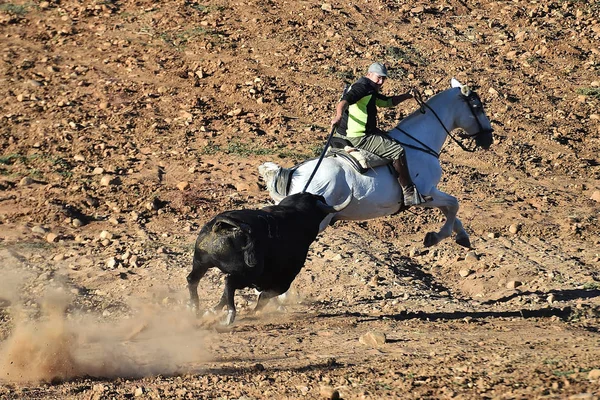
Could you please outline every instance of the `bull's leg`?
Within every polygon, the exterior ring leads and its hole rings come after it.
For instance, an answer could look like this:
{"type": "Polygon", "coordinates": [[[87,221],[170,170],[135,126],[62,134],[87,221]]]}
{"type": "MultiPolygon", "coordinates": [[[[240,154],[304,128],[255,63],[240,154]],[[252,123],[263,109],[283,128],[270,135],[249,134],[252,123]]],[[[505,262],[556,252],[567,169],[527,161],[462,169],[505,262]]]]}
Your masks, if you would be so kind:
{"type": "Polygon", "coordinates": [[[200,279],[205,275],[207,271],[210,267],[210,265],[199,262],[201,261],[194,256],[193,268],[190,274],[187,276],[188,288],[190,296],[190,303],[193,309],[198,313],[199,309],[199,299],[197,291],[198,284],[200,279]]]}
{"type": "Polygon", "coordinates": [[[270,299],[277,296],[281,294],[286,291],[272,290],[268,290],[266,291],[262,291],[259,295],[256,306],[255,307],[251,313],[255,313],[263,309],[265,305],[269,302],[270,299]]]}
{"type": "Polygon", "coordinates": [[[234,297],[236,290],[246,287],[248,285],[243,280],[238,277],[232,276],[227,276],[225,283],[225,288],[223,294],[219,303],[216,307],[222,307],[226,305],[228,309],[227,314],[222,324],[225,325],[229,325],[233,323],[235,319],[236,315],[236,311],[234,297]]]}

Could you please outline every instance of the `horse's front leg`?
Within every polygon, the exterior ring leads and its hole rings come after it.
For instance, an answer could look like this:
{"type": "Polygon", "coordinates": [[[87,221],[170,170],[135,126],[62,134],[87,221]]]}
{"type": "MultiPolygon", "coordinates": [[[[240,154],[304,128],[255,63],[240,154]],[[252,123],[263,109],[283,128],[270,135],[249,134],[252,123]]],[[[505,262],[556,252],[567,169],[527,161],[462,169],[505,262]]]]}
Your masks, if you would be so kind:
{"type": "Polygon", "coordinates": [[[446,221],[438,232],[428,232],[424,239],[424,246],[429,247],[437,244],[441,241],[451,236],[452,232],[457,232],[457,243],[461,245],[470,244],[469,238],[460,221],[456,217],[459,207],[458,200],[454,197],[436,189],[430,194],[434,199],[423,205],[429,207],[439,208],[446,218],[446,221]]]}
{"type": "MultiPolygon", "coordinates": [[[[460,245],[467,248],[471,248],[470,238],[468,234],[464,228],[462,223],[458,217],[455,217],[453,227],[453,231],[456,235],[455,242],[460,245]]],[[[446,207],[440,207],[440,209],[445,216],[447,216],[449,211],[446,207]]]]}

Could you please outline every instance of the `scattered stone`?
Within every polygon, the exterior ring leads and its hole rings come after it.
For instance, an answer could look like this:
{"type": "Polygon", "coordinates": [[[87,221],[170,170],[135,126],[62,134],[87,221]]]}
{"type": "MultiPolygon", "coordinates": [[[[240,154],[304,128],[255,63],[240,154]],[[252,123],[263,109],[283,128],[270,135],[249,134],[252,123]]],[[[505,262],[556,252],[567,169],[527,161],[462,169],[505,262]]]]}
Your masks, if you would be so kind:
{"type": "Polygon", "coordinates": [[[81,227],[83,224],[81,220],[76,218],[74,218],[71,223],[73,226],[77,228],[77,227],[81,227]]]}
{"type": "Polygon", "coordinates": [[[332,4],[328,3],[323,3],[321,7],[322,10],[324,11],[331,12],[333,9],[332,4]]]}
{"type": "Polygon", "coordinates": [[[114,182],[113,177],[109,175],[105,175],[101,178],[100,183],[100,185],[105,186],[109,186],[113,184],[114,182]]]}
{"type": "Polygon", "coordinates": [[[59,237],[57,234],[53,233],[49,233],[46,238],[47,242],[52,243],[54,243],[58,241],[59,237]]]}
{"type": "Polygon", "coordinates": [[[459,271],[459,275],[462,277],[468,277],[472,272],[472,270],[470,269],[462,269],[459,271]]]}
{"type": "Polygon", "coordinates": [[[321,386],[319,392],[321,397],[327,399],[332,400],[336,400],[340,399],[340,395],[339,392],[332,387],[330,386],[321,386]]]}
{"type": "Polygon", "coordinates": [[[553,294],[549,294],[547,298],[547,301],[549,304],[553,304],[555,301],[555,295],[553,294]]]}
{"type": "Polygon", "coordinates": [[[180,181],[177,185],[177,187],[180,191],[184,191],[190,188],[190,183],[185,181],[181,182],[180,181]]]}
{"type": "Polygon", "coordinates": [[[591,393],[582,393],[578,394],[572,395],[567,399],[572,400],[592,400],[594,399],[594,395],[591,393]]]}
{"type": "Polygon", "coordinates": [[[386,343],[387,339],[385,333],[381,332],[376,332],[370,331],[359,337],[359,342],[365,345],[375,347],[379,347],[386,343]]]}
{"type": "Polygon", "coordinates": [[[479,256],[473,251],[470,251],[466,254],[465,259],[465,260],[471,262],[475,262],[479,260],[479,256]]]}
{"type": "Polygon", "coordinates": [[[19,186],[28,186],[34,183],[34,180],[28,176],[26,176],[21,179],[19,183],[19,186]]]}
{"type": "Polygon", "coordinates": [[[101,239],[113,239],[113,234],[108,231],[105,230],[101,232],[99,236],[100,236],[101,239]]]}
{"type": "Polygon", "coordinates": [[[592,381],[599,380],[600,380],[600,369],[593,369],[589,371],[588,376],[588,380],[592,381]]]}
{"type": "Polygon", "coordinates": [[[85,160],[85,156],[81,155],[82,154],[78,154],[74,156],[74,160],[80,162],[84,162],[85,160]]]}
{"type": "Polygon", "coordinates": [[[338,253],[339,254],[335,254],[332,258],[331,256],[330,261],[339,261],[343,259],[342,255],[338,253]]]}
{"type": "Polygon", "coordinates": [[[104,173],[104,169],[100,167],[96,167],[92,172],[93,175],[100,175],[104,173]]]}
{"type": "Polygon", "coordinates": [[[48,231],[47,229],[39,225],[36,225],[31,228],[31,229],[33,233],[44,234],[48,231]]]}
{"type": "Polygon", "coordinates": [[[105,264],[106,268],[110,269],[114,269],[117,265],[117,261],[114,257],[110,257],[110,258],[106,260],[105,264]]]}
{"type": "Polygon", "coordinates": [[[596,190],[596,192],[595,190],[590,198],[590,199],[600,203],[600,191],[596,190]]]}
{"type": "Polygon", "coordinates": [[[493,239],[500,237],[498,236],[500,235],[496,232],[491,232],[487,234],[488,238],[493,239]]]}
{"type": "Polygon", "coordinates": [[[520,230],[520,225],[516,224],[513,224],[509,226],[509,229],[508,229],[511,234],[515,234],[519,232],[520,230]]]}
{"type": "Polygon", "coordinates": [[[142,387],[136,387],[136,389],[134,391],[134,397],[139,397],[143,395],[144,393],[144,391],[142,387]]]}
{"type": "Polygon", "coordinates": [[[522,283],[522,282],[514,280],[513,280],[506,283],[506,288],[509,289],[515,289],[523,284],[522,283]]]}

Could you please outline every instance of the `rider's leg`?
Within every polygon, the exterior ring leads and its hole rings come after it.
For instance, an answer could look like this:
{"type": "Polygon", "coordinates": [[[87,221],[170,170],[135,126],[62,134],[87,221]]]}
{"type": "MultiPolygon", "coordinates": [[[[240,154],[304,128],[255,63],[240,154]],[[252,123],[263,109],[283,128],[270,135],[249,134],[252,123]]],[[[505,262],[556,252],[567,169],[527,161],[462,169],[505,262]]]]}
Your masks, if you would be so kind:
{"type": "Polygon", "coordinates": [[[398,181],[401,186],[403,191],[404,203],[407,206],[417,205],[426,202],[418,192],[410,177],[404,149],[402,145],[384,132],[378,132],[378,133],[365,136],[358,138],[346,138],[356,147],[361,148],[391,161],[394,168],[398,174],[398,181]]]}
{"type": "Polygon", "coordinates": [[[398,174],[398,181],[401,186],[403,191],[404,203],[407,206],[411,206],[420,204],[426,202],[419,193],[411,179],[406,158],[404,150],[395,161],[394,159],[392,164],[394,168],[398,174]]]}

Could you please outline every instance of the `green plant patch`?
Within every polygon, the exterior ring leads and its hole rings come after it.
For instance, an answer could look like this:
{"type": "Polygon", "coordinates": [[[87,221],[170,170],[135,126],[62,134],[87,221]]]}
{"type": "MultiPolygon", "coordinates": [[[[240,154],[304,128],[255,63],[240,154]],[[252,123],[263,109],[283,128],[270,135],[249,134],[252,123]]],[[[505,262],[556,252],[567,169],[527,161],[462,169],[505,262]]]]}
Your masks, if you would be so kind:
{"type": "Polygon", "coordinates": [[[583,95],[593,97],[597,99],[600,99],[600,88],[594,88],[591,87],[587,88],[583,88],[577,89],[577,93],[583,95]]]}

